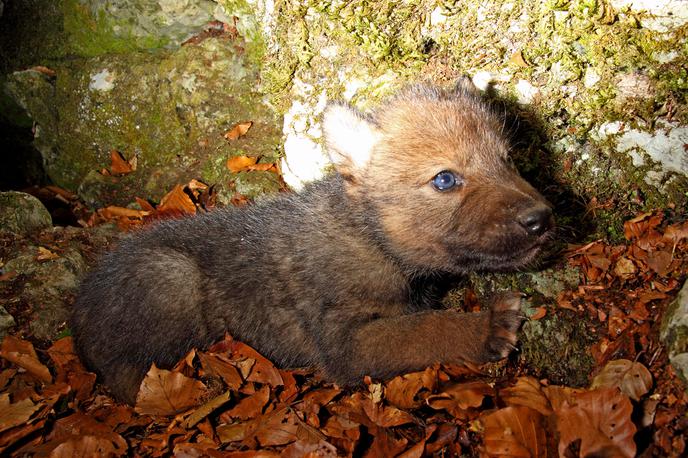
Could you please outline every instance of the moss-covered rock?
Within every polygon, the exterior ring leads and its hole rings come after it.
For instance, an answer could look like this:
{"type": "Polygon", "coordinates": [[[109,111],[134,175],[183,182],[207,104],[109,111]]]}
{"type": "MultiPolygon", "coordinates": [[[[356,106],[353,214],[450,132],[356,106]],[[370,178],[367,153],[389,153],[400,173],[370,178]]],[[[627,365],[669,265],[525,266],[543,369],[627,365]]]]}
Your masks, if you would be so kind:
{"type": "Polygon", "coordinates": [[[38,199],[28,194],[14,191],[7,192],[0,192],[0,231],[5,231],[20,234],[28,234],[40,231],[52,227],[52,216],[38,199]]]}
{"type": "Polygon", "coordinates": [[[36,146],[42,153],[46,170],[53,182],[68,189],[78,189],[90,204],[98,205],[129,202],[135,196],[159,198],[174,185],[204,175],[211,178],[221,192],[231,177],[223,161],[240,149],[243,153],[277,160],[280,135],[277,118],[263,102],[257,83],[257,68],[250,63],[243,41],[224,35],[184,46],[172,52],[140,53],[65,61],[55,66],[56,78],[32,70],[14,73],[9,77],[8,90],[31,116],[37,125],[36,146]],[[109,166],[110,152],[113,148],[128,158],[137,157],[137,171],[121,177],[98,177],[99,171],[109,166]],[[232,142],[226,141],[221,135],[235,123],[252,119],[253,125],[247,136],[232,142]]]}
{"type": "Polygon", "coordinates": [[[688,282],[686,282],[680,292],[677,298],[670,304],[665,313],[661,329],[661,338],[666,347],[671,364],[682,379],[686,385],[688,391],[688,282]]]}
{"type": "MultiPolygon", "coordinates": [[[[517,1],[461,2],[359,0],[345,3],[314,0],[306,2],[282,1],[261,13],[271,32],[265,78],[276,104],[285,114],[285,178],[291,185],[321,175],[327,168],[321,145],[318,117],[326,100],[341,98],[363,109],[374,106],[381,98],[410,81],[427,80],[443,83],[467,73],[488,96],[496,98],[500,108],[519,117],[519,122],[508,122],[504,128],[512,130],[519,147],[515,159],[528,178],[545,190],[559,189],[548,196],[556,204],[570,206],[572,202],[593,202],[596,235],[620,235],[621,220],[638,211],[671,203],[687,209],[688,164],[683,147],[688,116],[687,102],[688,20],[677,2],[592,1],[588,0],[534,2],[517,1]]],[[[564,221],[581,227],[581,220],[564,221]]]]}

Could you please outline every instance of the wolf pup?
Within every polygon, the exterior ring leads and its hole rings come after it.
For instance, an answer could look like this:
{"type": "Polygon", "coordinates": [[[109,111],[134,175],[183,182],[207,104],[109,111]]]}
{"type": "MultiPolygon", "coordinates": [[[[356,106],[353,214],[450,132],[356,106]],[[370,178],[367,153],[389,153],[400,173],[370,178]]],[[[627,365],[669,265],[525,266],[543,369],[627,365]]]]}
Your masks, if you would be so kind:
{"type": "Polygon", "coordinates": [[[329,378],[343,384],[359,382],[364,375],[383,378],[425,367],[435,362],[496,361],[512,351],[521,319],[518,295],[503,296],[482,313],[463,313],[442,309],[432,297],[432,279],[445,274],[458,275],[477,270],[508,270],[521,268],[533,262],[552,230],[552,211],[543,197],[517,174],[508,157],[509,144],[502,134],[502,123],[465,83],[452,91],[417,85],[397,95],[369,116],[342,105],[330,105],[324,114],[323,133],[336,172],[296,193],[279,195],[244,208],[227,208],[188,218],[161,222],[120,242],[83,281],[70,324],[81,356],[120,400],[134,403],[140,383],[153,362],[160,367],[172,367],[189,349],[206,347],[228,332],[283,367],[316,366],[329,378]]]}

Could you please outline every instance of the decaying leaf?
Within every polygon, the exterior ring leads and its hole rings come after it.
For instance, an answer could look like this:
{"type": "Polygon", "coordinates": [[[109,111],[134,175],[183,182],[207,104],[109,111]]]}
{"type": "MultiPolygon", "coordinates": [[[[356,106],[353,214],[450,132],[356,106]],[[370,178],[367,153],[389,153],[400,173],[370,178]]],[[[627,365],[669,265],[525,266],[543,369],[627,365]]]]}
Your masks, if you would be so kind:
{"type": "Polygon", "coordinates": [[[480,419],[484,426],[484,435],[483,440],[486,455],[492,457],[511,457],[536,458],[548,456],[546,434],[542,414],[528,407],[520,406],[515,406],[501,409],[480,419]]]}
{"type": "Polygon", "coordinates": [[[480,407],[484,401],[485,397],[494,395],[494,389],[489,385],[483,382],[467,382],[469,383],[454,384],[444,388],[439,394],[430,396],[426,399],[426,403],[434,409],[439,410],[443,409],[455,417],[460,418],[466,418],[468,410],[480,407]]]}
{"type": "Polygon", "coordinates": [[[252,348],[242,342],[232,341],[232,359],[242,359],[249,358],[255,360],[255,364],[251,368],[250,374],[246,377],[248,381],[263,383],[267,383],[273,387],[282,386],[284,383],[278,369],[267,359],[252,348]]]}
{"type": "Polygon", "coordinates": [[[566,449],[575,441],[580,440],[580,456],[612,456],[635,457],[636,446],[633,438],[637,429],[631,419],[633,407],[629,399],[617,389],[599,389],[575,395],[575,405],[570,405],[567,401],[556,411],[557,419],[557,427],[560,433],[559,452],[560,456],[565,456],[566,449]]]}
{"type": "Polygon", "coordinates": [[[238,370],[232,365],[227,357],[221,354],[207,353],[203,352],[198,355],[202,365],[203,369],[207,375],[212,375],[220,377],[231,390],[238,390],[241,386],[243,382],[238,370]]]}
{"type": "Polygon", "coordinates": [[[172,415],[186,410],[191,407],[199,405],[207,390],[204,384],[199,381],[187,377],[182,374],[165,370],[152,366],[142,382],[136,401],[135,409],[137,413],[147,415],[172,415]]]}
{"type": "Polygon", "coordinates": [[[227,161],[226,166],[231,172],[236,173],[241,171],[246,170],[257,163],[258,159],[257,157],[252,157],[243,155],[230,157],[227,161]]]}
{"type": "Polygon", "coordinates": [[[184,191],[184,187],[180,185],[176,185],[173,190],[168,193],[162,198],[160,203],[156,209],[158,213],[175,213],[183,215],[186,214],[196,214],[196,206],[189,196],[184,191]]]}
{"type": "Polygon", "coordinates": [[[24,399],[15,403],[10,404],[9,393],[0,394],[0,432],[4,431],[24,423],[42,406],[39,404],[35,404],[29,399],[24,399]]]}
{"type": "Polygon", "coordinates": [[[603,388],[619,388],[624,394],[637,401],[651,389],[652,385],[652,376],[646,367],[639,363],[624,359],[610,361],[594,379],[591,386],[592,389],[603,388]]]}
{"type": "Polygon", "coordinates": [[[499,394],[506,404],[512,406],[525,406],[533,409],[545,416],[551,415],[552,411],[551,404],[543,392],[540,384],[535,378],[526,376],[527,377],[519,377],[515,385],[504,389],[500,390],[499,394]]]}
{"type": "Polygon", "coordinates": [[[385,396],[388,402],[402,409],[409,409],[418,407],[422,404],[424,400],[419,398],[419,394],[422,392],[429,396],[435,388],[437,383],[437,368],[428,367],[425,371],[406,374],[396,377],[387,383],[385,392],[385,396]]]}
{"type": "Polygon", "coordinates": [[[236,140],[241,137],[242,137],[246,134],[253,124],[253,121],[247,121],[241,122],[236,124],[231,128],[223,135],[225,139],[230,140],[236,140]]]}
{"type": "Polygon", "coordinates": [[[23,340],[11,335],[7,335],[3,340],[0,349],[0,357],[9,361],[24,369],[42,382],[49,383],[53,380],[48,368],[39,361],[33,346],[30,342],[23,340]]]}
{"type": "Polygon", "coordinates": [[[137,158],[134,154],[130,160],[126,160],[121,153],[114,149],[110,151],[111,164],[109,170],[111,174],[116,175],[122,175],[130,173],[136,170],[137,164],[137,158]]]}
{"type": "Polygon", "coordinates": [[[268,401],[270,396],[270,390],[268,386],[264,386],[249,397],[244,398],[235,406],[222,415],[231,418],[236,418],[242,420],[252,419],[260,415],[268,401]]]}

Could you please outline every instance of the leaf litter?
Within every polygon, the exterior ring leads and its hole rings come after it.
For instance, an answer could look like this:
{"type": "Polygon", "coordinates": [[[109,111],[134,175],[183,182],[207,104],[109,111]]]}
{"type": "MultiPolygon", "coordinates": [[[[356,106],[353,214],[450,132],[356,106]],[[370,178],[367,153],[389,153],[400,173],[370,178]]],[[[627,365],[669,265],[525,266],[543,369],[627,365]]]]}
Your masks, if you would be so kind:
{"type": "MultiPolygon", "coordinates": [[[[676,294],[688,272],[688,223],[667,223],[660,211],[641,215],[625,223],[626,244],[612,245],[599,241],[569,248],[566,262],[581,269],[580,285],[562,293],[556,301],[559,307],[545,307],[547,314],[576,314],[598,324],[599,340],[589,348],[597,364],[588,388],[563,387],[532,376],[527,367],[499,364],[501,376],[490,376],[495,368],[438,364],[382,382],[366,378],[361,388],[344,388],[325,381],[309,370],[280,370],[251,347],[228,336],[205,351],[192,351],[172,369],[152,367],[143,381],[134,407],[116,403],[76,356],[70,336],[36,350],[29,336],[7,335],[0,348],[0,453],[13,455],[60,456],[220,456],[224,457],[299,456],[534,456],[681,456],[685,450],[687,396],[657,341],[657,329],[665,306],[676,294]]],[[[138,209],[108,207],[91,215],[90,225],[113,220],[126,230],[159,220],[207,210],[202,199],[212,188],[195,180],[172,190],[157,206],[138,198],[138,209]]],[[[59,247],[47,245],[37,256],[59,256],[59,247]]]]}

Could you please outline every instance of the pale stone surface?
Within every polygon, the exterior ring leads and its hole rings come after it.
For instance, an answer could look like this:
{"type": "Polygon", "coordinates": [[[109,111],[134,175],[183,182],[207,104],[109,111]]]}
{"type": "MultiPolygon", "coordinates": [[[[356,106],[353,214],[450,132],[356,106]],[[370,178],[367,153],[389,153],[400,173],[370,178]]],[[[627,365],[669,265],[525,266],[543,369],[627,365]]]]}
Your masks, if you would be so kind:
{"type": "Polygon", "coordinates": [[[660,337],[666,346],[670,361],[678,373],[686,384],[686,390],[688,390],[688,281],[683,286],[678,296],[667,308],[662,324],[660,337]]]}

